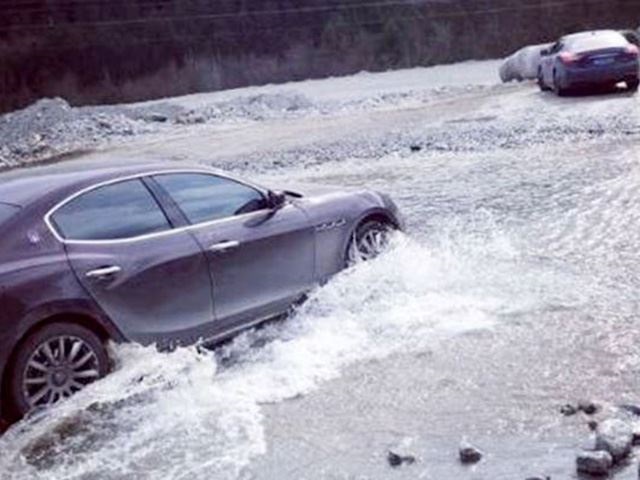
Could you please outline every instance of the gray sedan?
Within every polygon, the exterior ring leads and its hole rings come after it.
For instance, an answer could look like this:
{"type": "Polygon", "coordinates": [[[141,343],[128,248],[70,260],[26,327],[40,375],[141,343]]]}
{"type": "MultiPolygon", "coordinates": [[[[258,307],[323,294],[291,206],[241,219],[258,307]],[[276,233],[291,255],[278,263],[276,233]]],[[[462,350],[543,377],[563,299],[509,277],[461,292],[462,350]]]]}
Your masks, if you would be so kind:
{"type": "Polygon", "coordinates": [[[210,168],[154,164],[99,167],[70,164],[0,174],[0,335],[1,415],[14,420],[32,409],[54,404],[108,373],[109,361],[105,344],[108,340],[156,344],[163,348],[200,343],[210,344],[265,320],[281,315],[313,288],[347,266],[376,256],[387,243],[389,230],[403,228],[395,205],[386,195],[361,189],[350,190],[313,187],[274,191],[210,168]]]}

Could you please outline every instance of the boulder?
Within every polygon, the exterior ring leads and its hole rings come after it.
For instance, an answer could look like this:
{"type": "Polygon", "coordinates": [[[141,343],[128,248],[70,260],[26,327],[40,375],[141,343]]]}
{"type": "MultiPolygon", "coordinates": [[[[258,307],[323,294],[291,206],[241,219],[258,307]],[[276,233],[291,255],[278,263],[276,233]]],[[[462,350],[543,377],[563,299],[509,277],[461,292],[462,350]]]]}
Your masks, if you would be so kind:
{"type": "Polygon", "coordinates": [[[390,466],[395,468],[399,467],[403,465],[409,465],[414,464],[416,460],[414,456],[410,455],[404,455],[398,454],[392,451],[388,451],[387,460],[390,466]]]}
{"type": "Polygon", "coordinates": [[[633,440],[633,430],[629,424],[621,420],[615,419],[610,419],[599,424],[596,431],[596,449],[605,451],[611,454],[614,463],[618,463],[629,455],[631,451],[633,440]]]}
{"type": "Polygon", "coordinates": [[[460,444],[459,451],[459,455],[461,463],[466,464],[474,464],[479,462],[483,458],[483,453],[478,449],[466,441],[464,441],[460,444]]]}
{"type": "Polygon", "coordinates": [[[570,404],[565,404],[567,405],[563,405],[560,409],[560,413],[566,416],[572,416],[577,414],[578,412],[578,408],[570,404]]]}
{"type": "Polygon", "coordinates": [[[153,122],[162,123],[166,123],[168,120],[168,116],[160,113],[150,113],[147,118],[148,121],[153,122]]]}
{"type": "Polygon", "coordinates": [[[624,404],[619,406],[619,408],[633,415],[640,416],[640,406],[635,405],[631,404],[624,404]]]}
{"type": "Polygon", "coordinates": [[[610,453],[606,451],[583,451],[578,454],[576,462],[577,464],[577,472],[597,476],[604,476],[608,474],[613,465],[613,459],[610,453]]]}
{"type": "Polygon", "coordinates": [[[640,444],[640,424],[637,424],[637,423],[633,425],[632,430],[632,445],[635,446],[639,446],[640,444]]]}
{"type": "Polygon", "coordinates": [[[600,408],[596,403],[589,401],[580,401],[578,404],[578,410],[582,411],[583,412],[587,415],[593,415],[597,413],[600,409],[600,408]]]}

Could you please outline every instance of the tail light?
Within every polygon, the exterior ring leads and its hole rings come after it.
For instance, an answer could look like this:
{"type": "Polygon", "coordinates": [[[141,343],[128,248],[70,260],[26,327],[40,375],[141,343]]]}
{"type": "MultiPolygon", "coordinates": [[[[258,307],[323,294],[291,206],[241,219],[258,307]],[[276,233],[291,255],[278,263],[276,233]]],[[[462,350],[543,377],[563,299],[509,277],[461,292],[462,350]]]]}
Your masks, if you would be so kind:
{"type": "Polygon", "coordinates": [[[625,53],[626,53],[633,56],[639,56],[640,54],[640,50],[636,45],[632,44],[629,44],[625,49],[625,53]]]}
{"type": "Polygon", "coordinates": [[[582,56],[578,54],[570,52],[563,52],[559,54],[559,57],[562,62],[566,64],[570,64],[575,63],[581,60],[582,56]]]}

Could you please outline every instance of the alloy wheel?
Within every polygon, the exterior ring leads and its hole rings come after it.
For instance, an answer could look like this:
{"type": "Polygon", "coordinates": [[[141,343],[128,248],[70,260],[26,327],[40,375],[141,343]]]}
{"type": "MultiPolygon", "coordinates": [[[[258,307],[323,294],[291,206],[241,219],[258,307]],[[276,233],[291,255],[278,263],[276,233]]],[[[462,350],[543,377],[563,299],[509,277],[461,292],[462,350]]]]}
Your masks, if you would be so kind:
{"type": "Polygon", "coordinates": [[[89,344],[79,337],[64,335],[60,335],[46,340],[37,347],[27,362],[22,377],[22,388],[24,397],[32,409],[49,406],[76,393],[100,377],[100,372],[98,355],[89,344]]]}
{"type": "Polygon", "coordinates": [[[371,260],[375,258],[382,253],[389,244],[390,232],[389,228],[381,224],[377,224],[355,234],[350,246],[348,254],[348,263],[351,265],[371,260]]]}

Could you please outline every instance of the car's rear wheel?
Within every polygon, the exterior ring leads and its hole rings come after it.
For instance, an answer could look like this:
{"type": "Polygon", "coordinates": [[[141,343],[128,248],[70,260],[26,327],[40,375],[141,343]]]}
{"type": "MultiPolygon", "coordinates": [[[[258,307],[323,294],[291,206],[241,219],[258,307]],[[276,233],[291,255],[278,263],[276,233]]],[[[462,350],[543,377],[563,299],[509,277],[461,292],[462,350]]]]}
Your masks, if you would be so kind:
{"type": "Polygon", "coordinates": [[[103,341],[89,329],[72,323],[61,322],[47,325],[28,336],[20,346],[14,359],[10,384],[10,396],[17,415],[22,416],[33,410],[47,407],[71,396],[93,382],[105,376],[109,370],[109,358],[103,341]]]}
{"type": "Polygon", "coordinates": [[[554,70],[553,81],[553,89],[557,96],[563,96],[567,95],[568,91],[567,89],[563,87],[559,78],[558,74],[554,70]]]}
{"type": "Polygon", "coordinates": [[[395,229],[391,223],[377,220],[370,220],[363,223],[358,227],[353,235],[348,248],[347,255],[347,265],[352,265],[373,259],[380,255],[388,246],[391,234],[395,229]]]}
{"type": "Polygon", "coordinates": [[[640,79],[633,79],[635,80],[630,80],[626,81],[627,88],[629,91],[636,92],[639,90],[640,84],[640,79]]]}

